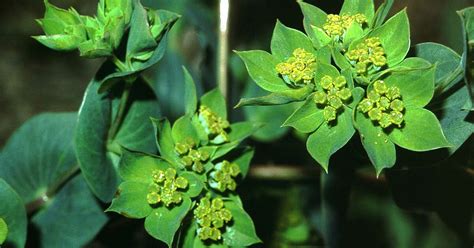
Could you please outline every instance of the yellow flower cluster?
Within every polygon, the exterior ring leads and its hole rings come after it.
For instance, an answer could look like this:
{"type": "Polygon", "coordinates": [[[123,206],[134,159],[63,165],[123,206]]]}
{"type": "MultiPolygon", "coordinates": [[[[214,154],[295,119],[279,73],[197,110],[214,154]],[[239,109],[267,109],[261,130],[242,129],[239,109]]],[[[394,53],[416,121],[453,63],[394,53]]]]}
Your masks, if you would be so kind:
{"type": "Polygon", "coordinates": [[[378,70],[382,67],[386,65],[387,60],[385,55],[385,51],[381,43],[380,38],[376,37],[372,37],[365,40],[365,42],[358,44],[355,49],[353,49],[346,53],[346,56],[351,62],[355,67],[358,74],[365,74],[371,69],[378,70]]]}
{"type": "Polygon", "coordinates": [[[288,84],[295,86],[300,86],[305,84],[309,84],[313,80],[316,67],[316,56],[302,48],[298,48],[293,51],[292,56],[285,61],[280,63],[276,65],[276,70],[284,79],[288,84]]]}
{"type": "Polygon", "coordinates": [[[229,136],[226,131],[230,126],[229,122],[221,117],[220,117],[215,113],[207,106],[201,105],[199,109],[199,119],[201,124],[204,128],[206,133],[209,135],[212,140],[211,142],[215,144],[220,144],[225,142],[229,142],[229,136]]]}
{"type": "Polygon", "coordinates": [[[223,200],[220,198],[215,198],[211,201],[209,197],[203,197],[197,207],[194,211],[194,216],[199,226],[197,230],[198,237],[202,240],[206,240],[210,239],[216,241],[221,239],[221,231],[225,226],[232,218],[232,214],[229,210],[225,208],[223,200]]]}
{"type": "Polygon", "coordinates": [[[204,170],[203,162],[209,159],[209,155],[207,151],[203,150],[196,149],[196,144],[190,137],[183,142],[181,144],[180,142],[176,143],[175,148],[176,153],[181,157],[181,162],[184,166],[189,167],[194,171],[201,174],[204,170]]]}
{"type": "Polygon", "coordinates": [[[318,91],[314,93],[313,99],[316,104],[325,108],[323,114],[326,121],[329,122],[336,119],[337,115],[337,111],[343,108],[344,102],[349,100],[352,96],[351,90],[347,86],[346,80],[344,76],[339,76],[335,78],[327,75],[321,79],[320,84],[324,91],[318,91]]]}
{"type": "Polygon", "coordinates": [[[388,128],[393,124],[400,127],[403,122],[404,118],[403,112],[405,108],[404,102],[401,99],[400,90],[397,86],[388,87],[383,81],[379,80],[373,83],[373,90],[370,90],[367,94],[367,98],[363,99],[358,105],[358,109],[364,113],[366,113],[371,120],[378,123],[382,128],[388,128]]]}
{"type": "Polygon", "coordinates": [[[234,191],[237,185],[234,178],[238,176],[241,172],[239,166],[226,160],[225,160],[215,165],[214,170],[210,173],[210,177],[209,185],[213,188],[222,192],[226,191],[228,189],[234,191]]]}
{"type": "Polygon", "coordinates": [[[353,23],[354,21],[361,25],[365,23],[367,23],[367,19],[365,15],[362,14],[350,15],[345,14],[341,15],[329,14],[327,17],[325,24],[323,25],[323,29],[326,33],[328,36],[335,37],[341,37],[353,23]]]}
{"type": "Polygon", "coordinates": [[[152,173],[153,183],[149,187],[149,192],[147,195],[147,202],[151,205],[157,204],[161,202],[168,208],[171,204],[179,204],[182,200],[182,192],[179,192],[178,189],[186,189],[188,186],[188,182],[186,178],[182,177],[176,177],[177,172],[174,168],[169,168],[164,171],[162,170],[154,170],[152,173]]]}

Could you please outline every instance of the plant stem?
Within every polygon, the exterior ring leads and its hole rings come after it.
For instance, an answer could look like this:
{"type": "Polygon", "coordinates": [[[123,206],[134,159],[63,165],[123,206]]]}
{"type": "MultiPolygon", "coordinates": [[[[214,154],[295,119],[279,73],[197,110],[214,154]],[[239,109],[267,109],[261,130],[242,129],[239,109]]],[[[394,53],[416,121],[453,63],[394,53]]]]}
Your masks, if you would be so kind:
{"type": "Polygon", "coordinates": [[[346,215],[349,203],[349,199],[352,183],[354,176],[354,171],[352,167],[342,163],[332,163],[331,171],[327,174],[323,173],[321,175],[321,193],[322,211],[323,233],[324,239],[327,247],[334,248],[347,247],[344,241],[344,228],[346,225],[346,215]]]}
{"type": "Polygon", "coordinates": [[[119,58],[114,55],[111,56],[113,57],[110,57],[111,60],[118,69],[123,72],[123,71],[127,71],[127,67],[119,58]]]}
{"type": "Polygon", "coordinates": [[[229,18],[230,0],[220,0],[220,18],[218,48],[218,67],[217,74],[218,72],[217,78],[218,86],[221,92],[227,100],[228,88],[228,82],[227,78],[228,70],[228,24],[229,18]]]}
{"type": "Polygon", "coordinates": [[[131,85],[132,85],[130,82],[126,81],[125,84],[120,101],[117,113],[111,127],[110,128],[108,134],[108,140],[109,142],[113,140],[118,132],[121,125],[126,114],[127,104],[131,89],[131,85]]]}

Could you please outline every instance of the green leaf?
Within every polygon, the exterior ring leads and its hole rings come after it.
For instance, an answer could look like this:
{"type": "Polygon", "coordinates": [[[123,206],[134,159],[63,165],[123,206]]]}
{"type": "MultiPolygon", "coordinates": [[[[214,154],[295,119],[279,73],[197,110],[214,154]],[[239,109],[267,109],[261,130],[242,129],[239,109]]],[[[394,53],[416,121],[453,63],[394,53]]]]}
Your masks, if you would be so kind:
{"type": "Polygon", "coordinates": [[[115,212],[128,218],[134,218],[139,219],[144,218],[150,214],[152,210],[152,208],[147,201],[147,195],[149,191],[149,183],[137,181],[125,181],[120,184],[118,189],[117,196],[113,199],[111,204],[106,211],[110,211],[115,212]]]}
{"type": "Polygon", "coordinates": [[[251,98],[242,98],[239,102],[235,107],[236,108],[243,106],[256,105],[264,106],[267,105],[278,105],[285,104],[297,101],[301,101],[307,98],[309,94],[313,92],[314,88],[314,84],[309,84],[301,88],[296,89],[292,89],[276,93],[272,93],[268,95],[264,96],[257,97],[251,98]]]}
{"type": "Polygon", "coordinates": [[[97,93],[100,83],[93,79],[86,90],[82,104],[79,110],[78,118],[74,142],[77,159],[82,172],[89,186],[96,196],[105,202],[110,202],[118,186],[118,177],[111,161],[107,154],[107,138],[111,120],[112,112],[111,100],[104,94],[97,93]]]}
{"type": "MultiPolygon", "coordinates": [[[[345,33],[344,36],[343,44],[345,48],[348,48],[351,43],[356,40],[360,39],[364,35],[364,31],[361,26],[357,22],[353,22],[353,23],[345,33]]],[[[371,1],[373,0],[369,0],[371,1]]]]}
{"type": "Polygon", "coordinates": [[[185,191],[185,194],[192,198],[195,197],[197,197],[202,191],[204,187],[204,183],[201,178],[197,176],[194,172],[184,172],[180,174],[179,175],[187,179],[189,185],[187,191],[185,191]]]}
{"type": "Polygon", "coordinates": [[[164,158],[169,161],[174,161],[177,157],[174,146],[175,146],[172,135],[172,131],[170,123],[166,118],[162,119],[152,119],[151,120],[155,128],[156,141],[158,148],[160,156],[164,158]]]}
{"type": "Polygon", "coordinates": [[[312,30],[311,33],[313,36],[311,40],[313,43],[314,47],[319,48],[321,48],[331,43],[332,40],[330,36],[327,35],[325,31],[321,28],[316,26],[311,26],[312,30]]]}
{"type": "Polygon", "coordinates": [[[430,42],[422,43],[415,46],[417,56],[425,59],[431,63],[436,64],[436,68],[435,85],[440,88],[440,92],[443,92],[450,88],[453,84],[459,82],[463,75],[463,69],[461,63],[461,58],[456,52],[449,48],[443,45],[430,42]]]}
{"type": "Polygon", "coordinates": [[[212,90],[203,95],[200,100],[201,105],[207,106],[208,107],[215,113],[220,117],[227,119],[227,108],[224,96],[222,94],[218,88],[216,88],[212,90]]]}
{"type": "Polygon", "coordinates": [[[199,142],[199,137],[191,120],[191,116],[186,115],[181,117],[177,120],[174,123],[171,131],[173,140],[176,142],[174,143],[183,142],[187,140],[185,139],[191,138],[197,145],[199,142]]]}
{"type": "Polygon", "coordinates": [[[320,86],[320,82],[323,77],[326,76],[330,76],[334,78],[340,76],[339,70],[335,67],[330,64],[325,63],[321,63],[319,64],[318,64],[315,75],[314,80],[317,84],[317,86],[320,86]]]}
{"type": "Polygon", "coordinates": [[[342,70],[346,70],[351,68],[352,66],[348,60],[345,56],[341,54],[342,53],[334,48],[331,49],[332,55],[332,57],[336,65],[342,70]]]}
{"type": "Polygon", "coordinates": [[[352,100],[348,107],[352,109],[355,109],[357,105],[363,98],[365,94],[365,90],[360,87],[357,87],[352,90],[352,100]]]}
{"type": "Polygon", "coordinates": [[[92,194],[82,176],[78,176],[69,181],[49,203],[48,207],[42,210],[32,218],[32,222],[38,227],[41,234],[41,247],[59,247],[57,248],[66,247],[77,248],[82,247],[92,240],[93,238],[107,222],[107,218],[92,194]]]}
{"type": "Polygon", "coordinates": [[[312,4],[305,3],[302,1],[298,1],[298,5],[299,4],[304,16],[303,23],[305,31],[308,35],[312,42],[314,47],[317,49],[321,48],[322,46],[318,38],[314,32],[313,26],[321,28],[324,24],[325,23],[327,18],[327,14],[323,11],[315,6],[311,5],[312,4]]]}
{"type": "Polygon", "coordinates": [[[464,47],[464,51],[462,59],[462,64],[465,71],[464,80],[468,88],[470,97],[470,101],[467,101],[463,109],[468,109],[471,111],[473,110],[474,100],[474,46],[473,47],[474,39],[474,7],[469,7],[457,12],[460,17],[462,24],[463,39],[464,47]]]}
{"type": "Polygon", "coordinates": [[[319,128],[324,121],[323,111],[317,107],[313,99],[312,95],[310,95],[303,105],[299,108],[291,115],[286,119],[282,126],[287,126],[295,128],[298,131],[304,133],[310,133],[314,131],[319,128]]]}
{"type": "Polygon", "coordinates": [[[386,0],[380,5],[375,14],[375,16],[372,27],[376,28],[382,25],[386,18],[394,2],[394,0],[386,0]]]}
{"type": "Polygon", "coordinates": [[[133,1],[134,7],[131,19],[130,25],[130,29],[128,37],[126,54],[129,61],[144,54],[151,51],[158,45],[153,36],[150,30],[150,27],[148,21],[148,17],[146,9],[142,5],[139,1],[133,1]]]}
{"type": "Polygon", "coordinates": [[[306,145],[308,151],[313,158],[323,167],[326,172],[328,172],[329,161],[331,156],[345,145],[353,136],[355,131],[352,122],[352,110],[346,107],[343,112],[338,114],[337,123],[332,124],[324,123],[312,134],[308,138],[306,145]]]}
{"type": "Polygon", "coordinates": [[[6,223],[3,219],[3,218],[0,217],[0,245],[3,244],[6,239],[8,235],[8,227],[6,223]]]}
{"type": "Polygon", "coordinates": [[[281,22],[277,21],[274,30],[271,42],[271,50],[272,54],[278,58],[281,62],[287,59],[292,56],[293,51],[298,48],[302,48],[308,52],[315,53],[310,39],[303,33],[295,29],[289,28],[282,24],[281,22]]]}
{"type": "Polygon", "coordinates": [[[474,125],[469,110],[463,109],[465,102],[469,100],[469,93],[465,84],[462,87],[453,92],[449,91],[449,95],[443,95],[443,99],[439,99],[428,107],[437,115],[444,133],[448,141],[453,146],[448,148],[451,155],[471,136],[474,131],[474,125]]]}
{"type": "Polygon", "coordinates": [[[390,140],[399,146],[412,151],[427,151],[451,146],[444,135],[438,120],[434,114],[426,109],[418,108],[407,108],[404,115],[404,123],[402,128],[395,128],[389,133],[390,140]]]}
{"type": "Polygon", "coordinates": [[[0,159],[0,178],[4,179],[18,194],[22,198],[24,203],[28,203],[44,196],[59,183],[63,180],[63,177],[76,170],[76,161],[72,144],[74,129],[77,117],[76,113],[45,113],[33,117],[23,124],[10,138],[3,149],[0,159]]]}
{"type": "Polygon", "coordinates": [[[185,89],[184,87],[185,95],[184,93],[185,110],[185,114],[192,115],[196,112],[197,108],[197,99],[196,86],[194,81],[191,75],[188,70],[184,67],[183,66],[184,77],[185,89]]]}
{"type": "Polygon", "coordinates": [[[191,201],[188,197],[184,197],[182,202],[180,205],[172,207],[171,209],[163,206],[157,208],[146,218],[145,223],[145,228],[148,233],[153,237],[166,243],[170,248],[173,243],[174,237],[182,222],[191,207],[191,201]]]}
{"type": "Polygon", "coordinates": [[[164,56],[167,45],[167,32],[158,44],[158,46],[153,51],[151,56],[148,60],[144,62],[140,61],[135,61],[132,65],[132,67],[124,71],[119,71],[110,73],[110,68],[116,68],[111,61],[106,61],[101,67],[98,71],[109,71],[96,80],[100,82],[100,86],[98,89],[98,93],[104,93],[122,80],[128,76],[132,76],[140,72],[149,68],[159,62],[164,56]]]}
{"type": "Polygon", "coordinates": [[[246,121],[247,122],[238,122],[230,125],[230,129],[229,136],[230,142],[240,142],[251,135],[262,126],[262,125],[258,123],[254,123],[246,121]]]}
{"type": "Polygon", "coordinates": [[[250,163],[254,155],[254,149],[249,147],[244,147],[246,148],[242,149],[241,153],[237,158],[232,161],[238,165],[239,165],[241,172],[243,178],[245,178],[249,170],[250,163]]]}
{"type": "Polygon", "coordinates": [[[285,91],[290,89],[286,83],[279,77],[276,70],[276,66],[280,61],[276,58],[270,54],[264,51],[258,50],[252,50],[248,51],[236,52],[238,55],[244,62],[250,76],[255,82],[258,85],[265,90],[272,92],[278,92],[285,91]]]}
{"type": "Polygon", "coordinates": [[[396,151],[395,146],[389,138],[384,132],[380,126],[375,126],[369,118],[359,111],[355,109],[355,125],[360,135],[362,143],[368,155],[371,162],[374,166],[378,177],[384,168],[391,168],[395,164],[396,160],[396,151]]]}
{"type": "MultiPolygon", "coordinates": [[[[300,101],[288,104],[280,105],[275,105],[271,107],[252,106],[248,106],[243,109],[245,115],[245,119],[254,123],[264,123],[264,126],[263,126],[253,134],[252,138],[257,140],[266,142],[275,140],[284,135],[290,128],[281,128],[281,123],[283,123],[288,116],[300,105],[300,101]]],[[[261,89],[256,85],[249,81],[243,94],[244,97],[255,97],[265,92],[261,89]]]]}
{"type": "Polygon", "coordinates": [[[26,211],[24,207],[24,203],[18,194],[0,177],[0,199],[2,199],[2,203],[0,206],[0,223],[0,233],[0,246],[5,242],[6,245],[13,245],[16,247],[23,247],[25,246],[27,230],[27,220],[26,211]]]}
{"type": "Polygon", "coordinates": [[[401,62],[406,56],[410,47],[410,30],[408,17],[405,9],[404,9],[389,19],[385,24],[371,32],[368,37],[379,37],[386,54],[387,58],[387,63],[390,67],[395,65],[401,62]]]}
{"type": "Polygon", "coordinates": [[[148,155],[138,152],[129,151],[124,149],[122,153],[122,157],[120,161],[119,167],[119,171],[121,178],[125,181],[136,181],[146,183],[153,183],[152,174],[153,170],[164,170],[172,166],[161,158],[148,155]]]}
{"type": "MultiPolygon", "coordinates": [[[[140,81],[135,83],[131,90],[131,95],[129,100],[131,102],[125,117],[115,138],[114,141],[130,149],[155,154],[157,150],[154,136],[152,135],[154,128],[150,121],[150,117],[158,117],[161,115],[158,102],[152,93],[152,89],[148,86],[140,81]]],[[[120,99],[117,99],[113,101],[116,110],[120,99]]]]}
{"type": "Polygon", "coordinates": [[[394,72],[384,80],[388,87],[395,86],[399,88],[401,93],[402,99],[406,106],[423,107],[429,103],[432,98],[434,93],[435,66],[427,69],[417,69],[409,71],[394,72]]]}
{"type": "Polygon", "coordinates": [[[340,14],[344,14],[353,15],[360,13],[360,14],[364,14],[367,18],[368,22],[371,23],[371,22],[374,17],[374,15],[375,9],[373,0],[345,0],[341,9],[340,14]]]}
{"type": "Polygon", "coordinates": [[[232,213],[233,220],[230,225],[227,225],[225,231],[222,235],[224,240],[224,244],[228,246],[249,246],[253,244],[259,243],[263,242],[257,236],[253,222],[251,218],[239,204],[233,201],[225,201],[224,204],[227,209],[232,213]]]}

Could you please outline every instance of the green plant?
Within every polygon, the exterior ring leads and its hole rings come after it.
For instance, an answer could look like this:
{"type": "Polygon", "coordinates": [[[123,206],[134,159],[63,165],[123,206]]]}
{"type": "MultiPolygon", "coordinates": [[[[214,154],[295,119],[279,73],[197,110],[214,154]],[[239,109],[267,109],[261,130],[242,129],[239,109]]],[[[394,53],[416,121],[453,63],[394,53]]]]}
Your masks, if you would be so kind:
{"type": "MultiPolygon", "coordinates": [[[[384,3],[376,12],[373,1],[345,1],[340,14],[328,14],[314,6],[303,2],[299,2],[304,18],[303,22],[306,34],[285,26],[278,21],[275,27],[271,42],[271,54],[260,50],[237,52],[246,65],[248,72],[257,85],[272,93],[266,96],[242,99],[237,106],[256,105],[278,105],[296,102],[304,102],[284,122],[282,126],[288,126],[308,135],[307,140],[307,150],[316,161],[328,172],[330,157],[349,142],[357,130],[362,143],[378,175],[386,168],[394,166],[396,162],[396,145],[405,149],[415,151],[427,151],[452,146],[445,136],[436,116],[426,107],[433,98],[435,90],[443,90],[435,77],[444,72],[443,77],[450,79],[443,85],[456,83],[456,74],[449,71],[439,71],[438,61],[443,61],[443,57],[425,59],[422,55],[428,49],[434,49],[429,45],[420,46],[419,57],[407,57],[410,46],[409,22],[405,9],[385,21],[392,2],[384,3]]],[[[467,137],[471,134],[465,128],[463,136],[467,137]]],[[[450,50],[442,46],[442,50],[450,50]]]]}
{"type": "MultiPolygon", "coordinates": [[[[288,27],[277,21],[271,42],[271,53],[259,50],[237,52],[231,63],[235,78],[245,82],[248,73],[256,84],[248,85],[238,106],[271,105],[265,109],[244,109],[246,121],[234,122],[241,116],[228,114],[227,100],[217,88],[200,95],[214,79],[213,60],[200,72],[195,72],[196,64],[188,63],[190,71],[180,64],[188,62],[176,44],[189,37],[188,23],[199,27],[197,37],[200,56],[216,49],[211,10],[203,8],[211,1],[148,1],[150,5],[162,5],[186,14],[189,20],[181,25],[179,33],[169,34],[181,16],[173,12],[144,6],[140,0],[99,0],[95,16],[82,15],[74,9],[61,9],[45,0],[45,14],[38,22],[45,34],[32,37],[48,48],[63,52],[77,51],[81,57],[102,60],[102,65],[88,85],[78,112],[40,114],[27,121],[12,135],[0,153],[0,246],[82,247],[112,230],[114,238],[147,241],[146,237],[164,247],[243,247],[257,245],[262,242],[257,235],[268,232],[274,237],[266,246],[306,245],[307,240],[332,247],[345,247],[343,234],[351,187],[360,168],[371,163],[393,194],[394,201],[403,208],[438,212],[439,217],[429,219],[427,223],[445,222],[446,227],[439,225],[428,228],[431,236],[441,236],[445,230],[455,230],[440,244],[471,246],[468,216],[472,211],[463,197],[471,194],[472,170],[465,169],[466,160],[462,155],[471,148],[465,144],[474,130],[472,119],[474,54],[473,7],[459,11],[463,26],[464,53],[460,55],[444,45],[429,42],[411,46],[408,16],[405,9],[386,20],[393,1],[387,0],[376,10],[372,0],[345,0],[340,14],[329,14],[303,1],[297,1],[304,15],[304,33],[288,27]],[[319,194],[312,183],[291,181],[282,183],[258,180],[258,170],[249,173],[255,149],[242,144],[250,136],[261,141],[272,141],[285,135],[290,128],[300,140],[306,141],[306,149],[293,148],[294,143],[281,145],[289,161],[300,161],[298,150],[308,153],[327,173],[322,173],[319,194]],[[251,192],[266,206],[256,214],[246,201],[251,192]],[[308,195],[319,195],[320,209],[308,195]],[[255,177],[246,185],[239,185],[249,174],[255,177]],[[314,218],[323,238],[313,232],[314,218]],[[135,219],[144,219],[144,234],[140,236],[142,224],[135,219]],[[368,156],[358,154],[364,148],[368,156]],[[456,205],[454,212],[446,204],[456,205]],[[239,66],[238,57],[245,63],[239,66]]],[[[390,199],[356,187],[354,197],[360,200],[353,211],[376,216],[376,223],[388,215],[387,225],[397,238],[395,245],[418,246],[420,241],[409,243],[416,230],[407,215],[394,206],[390,199]]],[[[281,148],[272,146],[265,158],[271,163],[266,179],[273,177],[281,148]]],[[[303,173],[308,179],[320,169],[307,170],[292,165],[283,169],[289,178],[303,173]]],[[[438,240],[426,235],[419,240],[431,247],[438,240]]],[[[257,164],[263,160],[258,152],[257,164]]]]}
{"type": "Polygon", "coordinates": [[[13,136],[2,151],[0,162],[0,196],[8,202],[0,207],[0,242],[19,247],[25,246],[27,226],[27,214],[33,214],[32,222],[39,227],[42,247],[81,247],[92,239],[106,223],[108,218],[103,212],[94,195],[105,203],[112,202],[107,211],[117,212],[129,218],[145,218],[145,228],[151,236],[170,246],[190,245],[198,248],[210,243],[220,246],[246,246],[260,242],[250,217],[244,210],[241,200],[235,192],[238,183],[245,178],[254,151],[248,147],[237,146],[259,127],[245,121],[233,124],[228,123],[225,100],[217,89],[202,96],[199,105],[194,81],[185,69],[185,116],[176,120],[172,127],[167,119],[160,117],[160,109],[152,88],[143,79],[143,71],[156,64],[164,55],[168,31],[178,19],[179,15],[169,11],[146,8],[137,0],[100,0],[95,17],[82,15],[72,8],[65,10],[57,7],[45,0],[45,17],[37,21],[46,34],[33,37],[45,46],[58,51],[78,50],[81,57],[106,59],[88,87],[78,113],[50,113],[38,115],[23,125],[13,136]]]}

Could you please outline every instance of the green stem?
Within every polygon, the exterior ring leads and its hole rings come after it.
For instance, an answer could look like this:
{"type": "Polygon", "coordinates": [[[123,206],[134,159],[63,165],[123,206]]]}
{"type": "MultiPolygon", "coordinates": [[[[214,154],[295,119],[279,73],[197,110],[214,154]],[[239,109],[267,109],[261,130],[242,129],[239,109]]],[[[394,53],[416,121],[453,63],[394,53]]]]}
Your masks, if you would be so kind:
{"type": "Polygon", "coordinates": [[[113,140],[118,132],[119,129],[124,119],[126,114],[126,110],[128,99],[130,95],[131,87],[132,83],[126,80],[123,92],[120,101],[117,113],[111,127],[110,128],[108,134],[108,140],[109,142],[113,140]]]}
{"type": "Polygon", "coordinates": [[[321,193],[322,211],[323,233],[326,246],[332,248],[347,247],[345,240],[345,226],[347,226],[347,222],[346,217],[349,204],[349,200],[352,182],[353,181],[354,171],[352,167],[348,166],[340,161],[336,161],[339,163],[332,163],[331,171],[327,174],[323,173],[321,175],[321,193]]]}
{"type": "Polygon", "coordinates": [[[114,55],[112,55],[111,60],[114,64],[119,70],[120,71],[125,72],[123,71],[128,71],[127,67],[119,58],[114,55]]]}

